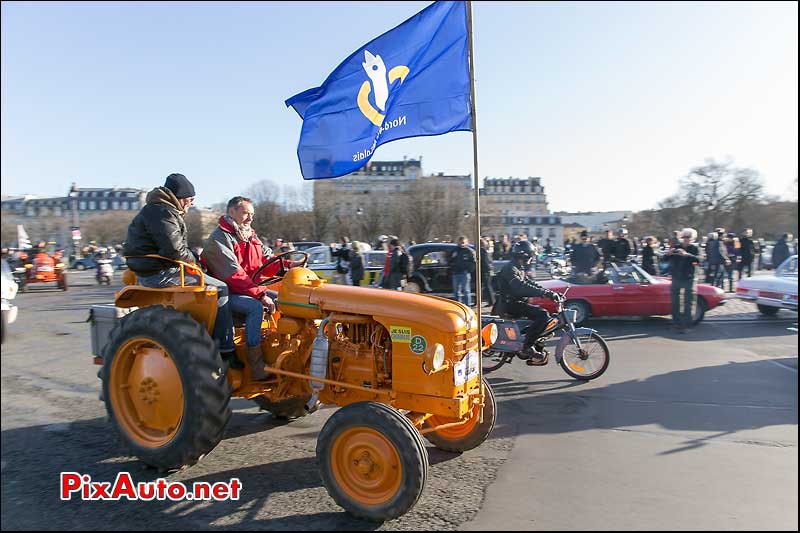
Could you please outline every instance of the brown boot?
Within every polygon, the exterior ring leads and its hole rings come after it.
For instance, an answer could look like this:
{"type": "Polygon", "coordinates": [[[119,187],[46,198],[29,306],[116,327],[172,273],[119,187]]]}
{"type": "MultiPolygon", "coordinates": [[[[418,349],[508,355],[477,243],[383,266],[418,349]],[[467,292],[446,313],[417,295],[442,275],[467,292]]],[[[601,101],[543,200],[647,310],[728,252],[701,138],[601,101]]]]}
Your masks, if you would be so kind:
{"type": "Polygon", "coordinates": [[[274,377],[270,372],[265,371],[265,361],[262,350],[260,345],[256,346],[247,346],[247,352],[248,362],[250,366],[251,374],[252,381],[268,381],[273,379],[274,377]]]}

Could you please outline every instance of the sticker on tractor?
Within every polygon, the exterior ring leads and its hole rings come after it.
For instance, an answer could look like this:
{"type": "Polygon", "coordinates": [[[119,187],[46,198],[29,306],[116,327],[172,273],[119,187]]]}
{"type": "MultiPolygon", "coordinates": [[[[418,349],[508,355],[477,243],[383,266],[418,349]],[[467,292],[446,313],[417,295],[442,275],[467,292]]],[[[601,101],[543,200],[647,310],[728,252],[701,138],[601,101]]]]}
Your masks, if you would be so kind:
{"type": "Polygon", "coordinates": [[[466,360],[458,361],[454,366],[454,384],[457,388],[462,385],[466,382],[466,360]]]}
{"type": "Polygon", "coordinates": [[[420,354],[424,352],[427,347],[427,342],[424,336],[416,335],[411,338],[410,345],[410,349],[413,353],[420,354]]]}
{"type": "Polygon", "coordinates": [[[402,326],[390,326],[390,337],[393,342],[402,343],[411,343],[411,328],[402,326]]]}

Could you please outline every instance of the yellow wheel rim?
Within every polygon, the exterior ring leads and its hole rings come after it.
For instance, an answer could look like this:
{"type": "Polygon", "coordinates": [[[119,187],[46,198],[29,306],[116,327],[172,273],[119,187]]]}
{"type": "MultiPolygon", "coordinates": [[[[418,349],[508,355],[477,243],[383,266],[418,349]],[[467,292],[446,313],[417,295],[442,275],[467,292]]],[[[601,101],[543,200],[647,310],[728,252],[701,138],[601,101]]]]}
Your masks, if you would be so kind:
{"type": "MultiPolygon", "coordinates": [[[[435,430],[435,433],[443,438],[450,440],[459,440],[465,438],[471,434],[478,424],[481,405],[475,405],[472,409],[469,420],[463,424],[435,430]]],[[[427,423],[433,427],[445,424],[459,422],[460,419],[455,418],[441,417],[434,415],[428,419],[427,423]]]]}
{"type": "Polygon", "coordinates": [[[394,445],[382,434],[375,430],[365,427],[357,427],[345,430],[334,441],[331,452],[331,461],[333,477],[346,495],[363,505],[379,505],[392,499],[398,492],[402,483],[403,471],[399,455],[394,445]]]}
{"type": "Polygon", "coordinates": [[[137,338],[126,342],[118,349],[111,366],[109,384],[109,395],[115,416],[122,430],[140,446],[151,448],[159,447],[169,442],[178,431],[184,410],[184,401],[182,383],[178,370],[172,358],[164,347],[151,339],[137,338]]]}

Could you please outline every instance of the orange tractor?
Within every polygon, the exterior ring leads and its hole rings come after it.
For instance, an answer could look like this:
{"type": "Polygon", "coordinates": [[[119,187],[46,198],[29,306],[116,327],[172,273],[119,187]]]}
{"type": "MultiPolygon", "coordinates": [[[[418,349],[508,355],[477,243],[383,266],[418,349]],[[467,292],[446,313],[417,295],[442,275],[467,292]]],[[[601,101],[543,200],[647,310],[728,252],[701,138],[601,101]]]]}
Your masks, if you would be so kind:
{"type": "MultiPolygon", "coordinates": [[[[278,310],[262,322],[262,345],[269,371],[277,375],[277,381],[252,382],[246,354],[244,326],[235,326],[236,353],[245,368],[229,368],[222,360],[211,336],[217,310],[216,288],[202,284],[153,289],[137,285],[132,271],[124,275],[126,286],[115,295],[116,313],[134,309],[113,321],[113,329],[95,349],[95,363],[101,365],[102,394],[110,420],[135,455],[152,466],[167,470],[193,464],[219,444],[231,413],[229,402],[232,396],[250,399],[278,417],[299,417],[314,412],[321,403],[342,406],[323,424],[315,451],[325,487],[336,502],[354,516],[383,521],[401,516],[414,506],[424,489],[429,461],[423,438],[442,450],[462,452],[483,444],[495,426],[496,406],[490,384],[480,378],[479,334],[488,348],[498,333],[493,323],[480,332],[476,315],[466,306],[447,299],[395,291],[327,284],[306,267],[282,268],[278,274],[260,282],[278,291],[278,310]]],[[[193,266],[179,262],[182,277],[193,266]]],[[[290,251],[272,258],[280,261],[290,251]]]]}
{"type": "Polygon", "coordinates": [[[61,251],[56,251],[52,257],[47,254],[44,247],[40,247],[26,258],[24,263],[25,273],[20,276],[20,292],[26,292],[27,285],[35,283],[55,283],[59,289],[66,291],[68,288],[65,264],[61,260],[61,251]]]}

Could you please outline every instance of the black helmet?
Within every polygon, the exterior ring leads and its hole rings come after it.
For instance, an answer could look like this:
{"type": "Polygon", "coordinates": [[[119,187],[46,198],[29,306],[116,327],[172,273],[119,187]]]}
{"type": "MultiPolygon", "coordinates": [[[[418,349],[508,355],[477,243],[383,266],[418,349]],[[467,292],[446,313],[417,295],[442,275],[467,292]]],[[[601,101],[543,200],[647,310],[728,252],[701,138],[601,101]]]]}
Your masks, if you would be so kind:
{"type": "Polygon", "coordinates": [[[531,259],[535,253],[534,247],[531,241],[523,240],[519,241],[512,246],[511,253],[514,258],[521,258],[527,261],[531,259]]]}
{"type": "Polygon", "coordinates": [[[617,230],[618,236],[623,237],[627,236],[628,232],[627,228],[620,228],[617,230]]]}

